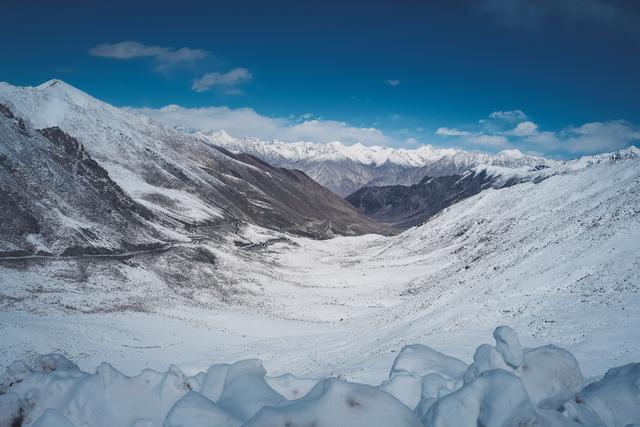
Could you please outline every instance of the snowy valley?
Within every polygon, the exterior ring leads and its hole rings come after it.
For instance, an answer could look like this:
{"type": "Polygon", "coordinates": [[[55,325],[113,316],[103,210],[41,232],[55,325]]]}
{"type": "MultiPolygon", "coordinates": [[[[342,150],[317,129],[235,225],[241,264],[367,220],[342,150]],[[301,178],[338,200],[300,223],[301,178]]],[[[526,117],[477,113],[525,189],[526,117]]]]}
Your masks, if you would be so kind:
{"type": "Polygon", "coordinates": [[[509,152],[491,156],[450,149],[397,150],[337,144],[283,143],[234,138],[224,133],[200,134],[171,129],[147,117],[110,106],[56,79],[34,88],[0,84],[0,252],[0,414],[0,426],[352,426],[626,426],[640,423],[640,152],[637,147],[563,162],[509,152]],[[384,212],[370,218],[340,197],[368,184],[376,204],[390,190],[383,184],[405,184],[384,212]],[[458,174],[442,191],[426,184],[458,174]]]}

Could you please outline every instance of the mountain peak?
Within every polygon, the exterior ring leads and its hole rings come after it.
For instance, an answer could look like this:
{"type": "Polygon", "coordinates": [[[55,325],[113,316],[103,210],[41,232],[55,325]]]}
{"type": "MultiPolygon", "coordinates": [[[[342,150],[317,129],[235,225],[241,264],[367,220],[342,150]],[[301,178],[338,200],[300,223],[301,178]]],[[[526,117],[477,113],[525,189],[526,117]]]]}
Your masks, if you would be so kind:
{"type": "Polygon", "coordinates": [[[50,80],[45,82],[37,86],[36,88],[42,90],[47,88],[54,87],[59,85],[71,87],[70,85],[61,80],[57,79],[52,79],[50,80]]]}
{"type": "Polygon", "coordinates": [[[81,96],[88,98],[92,98],[90,95],[75,87],[59,79],[53,79],[36,86],[37,90],[49,92],[54,91],[59,93],[63,93],[68,95],[81,96]]]}

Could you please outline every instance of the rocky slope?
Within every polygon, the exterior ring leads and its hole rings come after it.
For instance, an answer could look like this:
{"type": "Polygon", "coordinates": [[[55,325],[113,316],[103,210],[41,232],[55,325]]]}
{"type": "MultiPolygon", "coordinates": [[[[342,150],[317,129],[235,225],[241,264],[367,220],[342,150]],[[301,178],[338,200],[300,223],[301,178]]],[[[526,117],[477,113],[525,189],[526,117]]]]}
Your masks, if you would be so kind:
{"type": "Polygon", "coordinates": [[[508,177],[504,177],[501,173],[502,168],[478,167],[459,175],[451,175],[434,177],[426,176],[418,184],[410,185],[366,186],[345,198],[362,213],[380,222],[401,230],[421,224],[445,208],[489,188],[503,188],[523,182],[542,180],[546,176],[537,174],[532,176],[525,174],[516,174],[509,170],[505,171],[508,177]]]}
{"type": "Polygon", "coordinates": [[[106,170],[96,163],[79,142],[56,127],[36,130],[14,115],[7,107],[0,104],[0,233],[1,237],[0,254],[7,256],[38,254],[109,253],[119,250],[129,250],[158,247],[165,236],[148,223],[155,218],[150,210],[132,200],[109,176],[106,170]]]}

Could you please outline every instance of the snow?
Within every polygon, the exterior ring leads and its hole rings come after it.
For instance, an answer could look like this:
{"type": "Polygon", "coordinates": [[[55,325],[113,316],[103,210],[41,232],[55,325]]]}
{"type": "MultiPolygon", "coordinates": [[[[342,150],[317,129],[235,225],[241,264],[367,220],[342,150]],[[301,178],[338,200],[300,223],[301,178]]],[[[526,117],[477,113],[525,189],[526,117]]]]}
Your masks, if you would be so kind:
{"type": "Polygon", "coordinates": [[[48,409],[44,411],[42,416],[34,423],[34,427],[75,427],[66,417],[59,412],[53,409],[48,409]]]}
{"type": "Polygon", "coordinates": [[[523,362],[523,354],[522,347],[514,330],[508,327],[498,327],[494,332],[494,337],[496,341],[496,350],[500,353],[506,364],[514,368],[519,367],[523,362]]]}
{"type": "Polygon", "coordinates": [[[623,366],[610,369],[605,375],[603,379],[584,388],[575,402],[574,408],[579,405],[581,412],[586,412],[585,407],[590,408],[592,412],[596,412],[608,426],[620,426],[638,423],[640,418],[640,363],[633,363],[623,366]]]}
{"type": "MultiPolygon", "coordinates": [[[[537,347],[549,341],[574,353],[587,379],[599,378],[611,364],[621,365],[639,360],[640,340],[639,252],[640,230],[640,163],[636,157],[613,162],[605,161],[555,176],[537,184],[523,184],[500,190],[489,190],[449,208],[425,224],[394,237],[364,236],[317,241],[289,236],[264,251],[243,251],[226,242],[203,246],[219,259],[216,280],[233,279],[224,284],[241,295],[238,304],[223,304],[203,287],[186,298],[175,294],[162,279],[141,265],[120,265],[127,285],[98,275],[80,289],[63,278],[73,270],[68,261],[51,262],[36,270],[0,267],[4,294],[14,302],[0,310],[0,362],[6,365],[17,359],[31,360],[34,354],[62,351],[87,371],[105,359],[129,376],[147,367],[162,371],[172,362],[191,375],[213,364],[259,357],[272,377],[289,372],[298,377],[315,378],[338,375],[351,381],[379,384],[388,379],[388,372],[397,350],[410,343],[421,344],[463,360],[473,361],[473,352],[498,324],[511,324],[523,347],[537,347]],[[121,310],[120,305],[143,300],[146,314],[121,310]]],[[[508,367],[497,350],[487,350],[477,374],[491,367],[508,367]]],[[[283,235],[251,226],[242,231],[253,241],[262,241],[283,235]]]]}
{"type": "Polygon", "coordinates": [[[454,378],[461,377],[467,369],[467,365],[456,359],[445,355],[424,345],[414,344],[413,345],[405,346],[395,360],[390,373],[390,379],[400,373],[416,374],[420,376],[424,376],[430,373],[438,373],[449,379],[454,378]]]}
{"type": "MultiPolygon", "coordinates": [[[[415,427],[540,426],[592,426],[621,427],[640,422],[640,403],[638,399],[640,379],[640,363],[613,368],[601,379],[583,388],[581,372],[576,360],[568,351],[550,345],[525,350],[522,364],[516,369],[489,368],[468,381],[463,380],[466,363],[432,349],[410,345],[398,354],[390,373],[391,381],[377,386],[346,381],[338,378],[318,378],[314,386],[289,374],[276,382],[290,391],[290,384],[304,385],[304,393],[285,398],[269,385],[261,361],[254,359],[240,361],[230,365],[215,365],[190,377],[173,365],[164,373],[148,370],[130,378],[106,363],[99,364],[94,373],[82,372],[75,364],[59,354],[42,355],[31,368],[21,361],[13,362],[0,378],[0,421],[5,425],[62,427],[85,426],[135,426],[194,427],[215,425],[225,427],[313,426],[320,427],[415,427]]],[[[497,346],[504,347],[505,338],[513,350],[519,339],[511,328],[501,326],[494,331],[497,346]]],[[[480,362],[478,355],[487,354],[488,343],[476,349],[475,364],[480,362]]]]}
{"type": "MultiPolygon", "coordinates": [[[[167,213],[167,209],[160,203],[153,203],[144,197],[149,194],[161,194],[175,201],[179,208],[175,215],[180,218],[208,219],[221,217],[221,207],[211,206],[210,201],[202,199],[188,189],[161,188],[148,183],[147,173],[167,173],[161,170],[169,164],[196,182],[212,182],[223,185],[200,169],[200,165],[184,156],[183,147],[197,140],[187,134],[168,129],[144,116],[128,112],[105,103],[59,80],[52,80],[35,87],[19,87],[0,82],[0,102],[7,104],[15,114],[28,120],[31,126],[38,129],[56,126],[78,139],[94,159],[107,170],[111,178],[137,201],[159,212],[167,213]]],[[[209,155],[216,156],[214,150],[209,155]]]]}
{"type": "Polygon", "coordinates": [[[253,359],[238,362],[230,366],[225,377],[224,387],[219,399],[218,404],[232,414],[242,421],[246,421],[251,418],[264,406],[272,406],[284,400],[284,397],[271,388],[265,380],[266,372],[261,361],[253,359]]]}
{"type": "Polygon", "coordinates": [[[419,421],[411,410],[389,394],[367,385],[351,383],[332,378],[320,382],[310,391],[308,395],[298,400],[281,404],[274,407],[265,407],[251,420],[244,425],[248,427],[305,426],[330,427],[383,427],[387,426],[408,427],[422,427],[419,421]]]}
{"type": "MultiPolygon", "coordinates": [[[[119,280],[101,274],[100,266],[88,282],[80,284],[67,280],[80,268],[70,260],[43,261],[34,267],[0,265],[0,363],[9,367],[0,382],[0,426],[27,408],[26,425],[162,425],[174,408],[173,423],[180,422],[186,407],[197,418],[214,415],[253,423],[258,415],[268,420],[335,422],[341,416],[373,425],[390,414],[410,424],[420,420],[495,425],[511,418],[555,425],[621,425],[638,423],[638,365],[627,365],[640,359],[640,246],[640,165],[637,148],[581,159],[539,171],[546,180],[482,193],[447,209],[425,224],[393,237],[365,236],[316,241],[248,226],[241,232],[255,242],[284,238],[263,250],[243,251],[232,244],[233,237],[199,246],[215,255],[220,267],[187,295],[177,293],[171,282],[146,267],[158,258],[118,262],[119,280]],[[343,405],[346,394],[360,396],[364,404],[387,409],[377,417],[355,413],[352,406],[343,405]],[[223,286],[238,299],[228,303],[208,291],[211,284],[223,286]],[[481,410],[453,414],[446,409],[463,404],[481,410]],[[133,301],[143,301],[144,313],[125,307],[133,301]],[[50,352],[62,353],[79,367],[58,356],[37,357],[50,352]],[[494,326],[510,324],[513,330],[494,326]],[[602,377],[611,366],[620,366],[602,377]],[[510,395],[495,392],[510,389],[510,395]]],[[[122,164],[117,152],[105,145],[105,136],[81,132],[88,150],[103,154],[112,175],[129,183],[128,191],[140,198],[156,189],[127,175],[136,165],[122,164]]],[[[128,128],[177,135],[137,116],[99,110],[109,134],[142,137],[128,128]]],[[[85,111],[67,110],[68,104],[53,103],[40,117],[79,131],[75,115],[91,112],[92,101],[73,101],[85,111]]],[[[174,189],[163,189],[164,194],[181,202],[180,216],[216,216],[174,189]]],[[[53,88],[27,89],[21,108],[43,108],[53,88]]],[[[127,150],[126,136],[117,145],[127,150]]],[[[0,86],[0,99],[10,89],[0,86]]]]}
{"type": "MultiPolygon", "coordinates": [[[[303,161],[319,162],[328,161],[340,162],[348,160],[359,164],[380,166],[388,163],[405,167],[419,167],[426,166],[445,157],[471,157],[478,163],[491,163],[495,161],[501,163],[517,162],[523,160],[526,156],[518,150],[504,150],[493,156],[477,153],[473,153],[451,148],[437,148],[430,145],[424,145],[414,149],[396,148],[377,146],[366,146],[360,143],[349,145],[336,141],[324,144],[304,141],[294,142],[286,142],[277,140],[267,141],[252,137],[236,138],[223,130],[209,133],[196,132],[197,136],[213,144],[223,146],[231,151],[249,153],[265,159],[271,159],[277,156],[292,163],[303,161]]],[[[554,164],[547,159],[529,157],[528,162],[536,160],[542,164],[554,164]]]]}
{"type": "Polygon", "coordinates": [[[447,395],[433,403],[422,420],[424,425],[436,427],[511,426],[533,426],[541,424],[538,416],[527,394],[527,390],[521,381],[515,376],[505,371],[497,369],[484,372],[472,382],[453,393],[447,395]]]}
{"type": "Polygon", "coordinates": [[[191,391],[175,403],[163,423],[163,427],[207,427],[211,426],[222,427],[240,427],[241,421],[227,413],[212,401],[199,393],[191,391]]]}

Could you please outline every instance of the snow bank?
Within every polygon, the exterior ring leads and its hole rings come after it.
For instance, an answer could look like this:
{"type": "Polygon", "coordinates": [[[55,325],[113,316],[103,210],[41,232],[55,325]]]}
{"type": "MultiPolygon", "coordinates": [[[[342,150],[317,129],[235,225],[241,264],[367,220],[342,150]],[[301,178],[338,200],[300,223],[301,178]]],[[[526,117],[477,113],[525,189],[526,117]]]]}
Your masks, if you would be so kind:
{"type": "Polygon", "coordinates": [[[421,427],[421,423],[410,409],[392,396],[374,387],[368,385],[351,383],[332,378],[320,382],[310,391],[308,395],[298,400],[281,404],[274,407],[265,407],[249,422],[244,425],[248,427],[276,427],[299,426],[332,427],[421,427]]]}
{"type": "Polygon", "coordinates": [[[571,353],[551,345],[530,349],[523,349],[514,330],[503,326],[494,330],[495,345],[483,344],[477,348],[470,365],[423,345],[407,345],[397,356],[387,381],[378,386],[352,383],[333,378],[319,380],[298,378],[291,374],[270,378],[259,360],[246,360],[231,364],[214,365],[204,372],[188,378],[174,365],[165,373],[148,370],[129,378],[106,363],[99,365],[94,373],[84,372],[63,356],[56,354],[40,356],[31,367],[20,361],[12,363],[0,377],[0,426],[73,427],[85,426],[110,427],[206,427],[268,427],[305,426],[328,427],[415,427],[424,426],[443,427],[574,426],[623,427],[640,424],[640,363],[613,368],[600,380],[584,387],[579,365],[571,353]]]}

